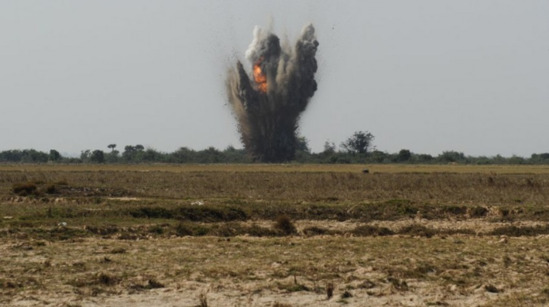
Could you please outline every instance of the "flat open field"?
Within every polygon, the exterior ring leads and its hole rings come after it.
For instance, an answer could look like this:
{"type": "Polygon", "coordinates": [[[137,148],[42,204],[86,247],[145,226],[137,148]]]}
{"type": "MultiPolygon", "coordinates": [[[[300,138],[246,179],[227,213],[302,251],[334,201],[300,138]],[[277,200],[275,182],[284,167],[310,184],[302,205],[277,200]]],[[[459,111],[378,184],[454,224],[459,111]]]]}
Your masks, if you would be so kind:
{"type": "Polygon", "coordinates": [[[540,306],[549,304],[549,166],[311,165],[0,165],[0,305],[13,306],[382,306],[540,306]]]}

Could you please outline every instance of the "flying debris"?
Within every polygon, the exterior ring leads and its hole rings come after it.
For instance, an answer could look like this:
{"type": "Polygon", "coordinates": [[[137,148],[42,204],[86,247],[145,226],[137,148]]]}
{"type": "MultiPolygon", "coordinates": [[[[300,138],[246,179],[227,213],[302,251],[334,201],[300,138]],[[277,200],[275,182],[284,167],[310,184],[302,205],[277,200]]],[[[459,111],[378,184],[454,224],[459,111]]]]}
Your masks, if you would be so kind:
{"type": "Polygon", "coordinates": [[[283,162],[293,160],[297,145],[297,133],[300,116],[307,106],[318,86],[313,76],[317,70],[316,52],[319,44],[316,39],[314,27],[310,24],[304,28],[294,47],[285,46],[281,47],[279,38],[274,34],[267,32],[256,26],[253,33],[253,40],[245,54],[252,65],[252,73],[248,74],[239,60],[235,68],[231,69],[226,82],[229,101],[238,123],[238,129],[241,136],[241,140],[246,150],[254,159],[264,162],[283,162]]]}

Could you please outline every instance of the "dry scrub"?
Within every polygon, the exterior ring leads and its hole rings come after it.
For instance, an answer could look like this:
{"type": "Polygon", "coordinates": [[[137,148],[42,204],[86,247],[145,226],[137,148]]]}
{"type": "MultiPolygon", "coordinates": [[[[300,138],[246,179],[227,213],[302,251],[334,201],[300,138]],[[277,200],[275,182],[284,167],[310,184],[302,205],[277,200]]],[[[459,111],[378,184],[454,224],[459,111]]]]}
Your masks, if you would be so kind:
{"type": "Polygon", "coordinates": [[[542,305],[549,304],[548,270],[549,256],[549,169],[541,167],[403,166],[368,166],[370,174],[361,173],[364,166],[247,165],[185,166],[91,166],[1,165],[0,175],[0,305],[111,306],[127,305],[146,306],[360,306],[364,305],[453,306],[487,305],[492,306],[542,305]]]}

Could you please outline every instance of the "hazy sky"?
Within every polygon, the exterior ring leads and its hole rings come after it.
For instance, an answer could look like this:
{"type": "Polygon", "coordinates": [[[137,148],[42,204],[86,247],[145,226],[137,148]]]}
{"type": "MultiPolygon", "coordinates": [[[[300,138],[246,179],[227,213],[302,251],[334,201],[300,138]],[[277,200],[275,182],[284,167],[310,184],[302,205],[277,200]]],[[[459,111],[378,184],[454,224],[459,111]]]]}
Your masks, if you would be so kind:
{"type": "Polygon", "coordinates": [[[109,143],[120,146],[139,144],[162,151],[173,151],[182,146],[198,149],[213,146],[222,149],[230,145],[241,147],[234,120],[227,104],[224,85],[227,69],[238,59],[244,60],[244,53],[251,40],[254,25],[272,27],[274,32],[293,41],[307,22],[315,25],[319,42],[318,90],[301,120],[301,134],[309,140],[313,151],[321,151],[326,140],[339,144],[357,130],[368,130],[376,137],[375,144],[379,150],[393,152],[406,148],[418,153],[438,154],[446,150],[456,150],[472,155],[529,155],[536,152],[549,152],[549,1],[512,0],[400,1],[237,1],[183,0],[35,1],[0,1],[0,150],[32,148],[46,151],[53,148],[66,153],[78,153],[85,149],[106,149],[109,143]]]}

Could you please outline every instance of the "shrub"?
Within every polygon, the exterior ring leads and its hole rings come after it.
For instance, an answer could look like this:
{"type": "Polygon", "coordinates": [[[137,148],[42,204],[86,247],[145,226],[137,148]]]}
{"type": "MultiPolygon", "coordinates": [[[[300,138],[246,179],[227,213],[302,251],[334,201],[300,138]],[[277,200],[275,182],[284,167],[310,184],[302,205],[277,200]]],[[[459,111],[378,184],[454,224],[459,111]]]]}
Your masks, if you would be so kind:
{"type": "Polygon", "coordinates": [[[401,234],[407,234],[416,236],[420,236],[429,238],[433,236],[436,232],[432,229],[430,229],[421,225],[414,224],[402,228],[398,233],[401,234]]]}
{"type": "Polygon", "coordinates": [[[276,235],[276,232],[271,229],[263,227],[260,226],[254,223],[249,227],[244,232],[251,236],[263,237],[266,236],[272,236],[276,235]]]}
{"type": "Polygon", "coordinates": [[[45,188],[45,192],[48,194],[56,194],[58,192],[56,186],[52,184],[50,185],[49,185],[45,188]]]}
{"type": "Polygon", "coordinates": [[[275,226],[274,224],[275,229],[279,231],[285,235],[291,235],[297,233],[296,227],[295,226],[287,215],[281,215],[276,218],[275,226]]]}
{"type": "Polygon", "coordinates": [[[120,281],[120,279],[114,276],[104,273],[100,273],[97,277],[97,283],[109,286],[115,285],[119,283],[120,281]]]}
{"type": "Polygon", "coordinates": [[[467,207],[463,206],[449,206],[443,209],[444,212],[455,215],[462,215],[466,213],[467,211],[467,207]]]}
{"type": "Polygon", "coordinates": [[[229,237],[238,235],[244,232],[242,228],[239,224],[235,223],[224,223],[216,227],[213,228],[210,234],[212,235],[225,237],[229,237]]]}
{"type": "Polygon", "coordinates": [[[162,225],[153,225],[148,229],[149,233],[157,234],[160,235],[164,233],[164,229],[163,229],[162,225]]]}
{"type": "Polygon", "coordinates": [[[149,279],[146,288],[150,289],[163,288],[165,287],[165,285],[159,282],[154,279],[149,279]]]}
{"type": "Polygon", "coordinates": [[[488,213],[488,209],[483,207],[477,206],[478,207],[471,208],[470,211],[470,216],[473,217],[484,217],[488,213]]]}
{"type": "Polygon", "coordinates": [[[129,212],[132,217],[139,218],[166,218],[168,219],[173,218],[173,213],[169,210],[165,208],[159,207],[142,207],[134,209],[133,209],[129,212]]]}
{"type": "Polygon", "coordinates": [[[383,236],[392,235],[395,233],[394,232],[387,228],[383,227],[379,227],[367,225],[361,225],[363,226],[358,226],[353,230],[352,231],[353,234],[359,236],[383,236]]]}
{"type": "Polygon", "coordinates": [[[211,229],[207,227],[202,225],[199,225],[193,229],[193,234],[197,236],[204,236],[209,234],[210,230],[211,229]]]}
{"type": "Polygon", "coordinates": [[[238,208],[210,207],[189,207],[185,206],[179,208],[175,210],[175,213],[179,219],[184,220],[207,222],[234,221],[241,220],[246,220],[248,217],[246,213],[242,210],[238,208]]]}
{"type": "Polygon", "coordinates": [[[515,237],[526,236],[533,236],[545,234],[549,234],[549,226],[526,227],[508,226],[504,226],[495,229],[488,234],[491,235],[495,235],[499,236],[504,235],[515,237]]]}
{"type": "Polygon", "coordinates": [[[310,226],[312,227],[308,227],[303,230],[303,233],[308,236],[323,235],[332,235],[336,233],[336,232],[330,230],[325,228],[314,226],[310,226]]]}
{"type": "Polygon", "coordinates": [[[192,229],[187,226],[187,225],[183,223],[180,223],[176,226],[175,231],[178,237],[179,236],[192,236],[193,234],[193,233],[192,229]]]}
{"type": "MultiPolygon", "coordinates": [[[[104,227],[98,226],[86,226],[85,229],[89,232],[100,235],[108,235],[113,234],[119,231],[118,227],[113,225],[109,225],[111,226],[102,226],[104,227]]],[[[48,210],[48,217],[53,217],[53,212],[52,214],[51,206],[48,210]]]]}
{"type": "Polygon", "coordinates": [[[34,194],[37,194],[37,186],[35,183],[29,182],[25,182],[27,183],[20,183],[14,184],[12,188],[12,192],[18,195],[22,196],[26,196],[34,194]]]}

